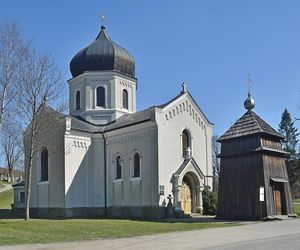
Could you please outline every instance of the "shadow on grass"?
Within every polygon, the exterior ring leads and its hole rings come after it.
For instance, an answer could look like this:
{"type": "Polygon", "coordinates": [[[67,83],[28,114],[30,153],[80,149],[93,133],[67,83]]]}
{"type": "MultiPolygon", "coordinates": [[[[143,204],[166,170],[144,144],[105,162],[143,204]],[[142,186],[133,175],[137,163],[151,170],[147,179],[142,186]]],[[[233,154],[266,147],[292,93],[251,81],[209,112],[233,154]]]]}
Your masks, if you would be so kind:
{"type": "MultiPolygon", "coordinates": [[[[39,217],[31,216],[32,219],[44,219],[56,221],[61,220],[66,220],[64,221],[77,219],[80,220],[113,220],[117,221],[118,220],[127,220],[139,222],[150,222],[167,223],[171,224],[176,223],[214,223],[218,222],[220,223],[237,224],[241,222],[242,221],[225,220],[221,220],[214,218],[216,217],[208,216],[200,216],[195,218],[187,216],[183,218],[171,218],[151,219],[139,218],[117,217],[109,217],[111,216],[103,217],[76,217],[72,218],[58,217],[45,217],[47,216],[39,217]]],[[[9,209],[0,209],[0,219],[22,219],[25,217],[21,215],[17,216],[13,214],[11,210],[9,209]]]]}

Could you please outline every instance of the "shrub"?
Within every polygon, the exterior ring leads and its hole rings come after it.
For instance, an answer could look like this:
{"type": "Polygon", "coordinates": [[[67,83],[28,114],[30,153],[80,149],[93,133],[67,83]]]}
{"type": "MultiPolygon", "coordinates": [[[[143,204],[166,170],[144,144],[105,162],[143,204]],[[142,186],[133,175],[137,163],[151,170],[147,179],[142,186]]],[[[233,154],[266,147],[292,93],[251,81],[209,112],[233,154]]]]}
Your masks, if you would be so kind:
{"type": "Polygon", "coordinates": [[[217,193],[211,191],[209,186],[206,186],[203,191],[202,193],[203,203],[203,214],[206,215],[216,215],[217,207],[217,193]]]}

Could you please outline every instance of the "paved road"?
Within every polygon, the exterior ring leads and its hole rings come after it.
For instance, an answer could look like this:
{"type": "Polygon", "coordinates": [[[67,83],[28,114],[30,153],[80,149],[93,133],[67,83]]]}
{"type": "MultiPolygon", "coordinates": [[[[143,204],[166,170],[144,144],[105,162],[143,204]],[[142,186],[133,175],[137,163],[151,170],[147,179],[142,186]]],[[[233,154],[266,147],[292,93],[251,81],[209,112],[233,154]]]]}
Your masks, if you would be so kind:
{"type": "Polygon", "coordinates": [[[139,249],[146,250],[170,249],[174,250],[181,249],[206,249],[215,250],[219,249],[226,250],[228,249],[233,250],[241,249],[245,250],[252,249],[262,249],[283,250],[300,249],[300,219],[288,219],[290,220],[268,222],[256,223],[233,227],[190,231],[155,235],[121,239],[84,241],[67,243],[61,243],[17,246],[7,247],[0,247],[0,250],[70,250],[79,249],[90,250],[103,249],[107,250],[122,249],[139,249]]]}

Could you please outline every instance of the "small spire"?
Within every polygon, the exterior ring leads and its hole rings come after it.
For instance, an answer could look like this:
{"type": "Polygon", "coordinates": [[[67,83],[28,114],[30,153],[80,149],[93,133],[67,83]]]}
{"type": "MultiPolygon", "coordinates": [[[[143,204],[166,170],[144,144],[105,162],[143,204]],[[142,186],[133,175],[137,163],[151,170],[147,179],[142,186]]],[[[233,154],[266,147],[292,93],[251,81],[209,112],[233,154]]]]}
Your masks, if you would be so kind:
{"type": "Polygon", "coordinates": [[[251,74],[248,74],[248,91],[251,95],[252,83],[251,74]]]}
{"type": "Polygon", "coordinates": [[[43,96],[42,104],[45,105],[49,104],[48,103],[48,98],[46,94],[43,96]]]}
{"type": "Polygon", "coordinates": [[[101,29],[105,29],[104,23],[105,19],[105,16],[101,10],[100,16],[101,18],[101,29]]]}
{"type": "Polygon", "coordinates": [[[186,93],[187,91],[187,85],[183,82],[181,86],[182,86],[182,89],[181,93],[186,93]]]}
{"type": "Polygon", "coordinates": [[[251,95],[252,81],[251,76],[252,75],[248,74],[248,96],[246,100],[244,101],[244,105],[245,109],[249,110],[248,111],[252,110],[255,106],[255,102],[251,95]]]}

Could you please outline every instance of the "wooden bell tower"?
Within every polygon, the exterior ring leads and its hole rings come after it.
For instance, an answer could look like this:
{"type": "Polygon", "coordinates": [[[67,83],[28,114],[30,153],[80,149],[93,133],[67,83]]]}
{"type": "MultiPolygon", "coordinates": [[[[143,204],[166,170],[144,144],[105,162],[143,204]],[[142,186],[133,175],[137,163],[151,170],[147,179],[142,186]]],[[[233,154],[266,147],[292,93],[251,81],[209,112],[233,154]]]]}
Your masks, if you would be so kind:
{"type": "Polygon", "coordinates": [[[250,93],[250,91],[244,105],[248,111],[222,136],[218,140],[221,144],[221,152],[219,156],[221,160],[219,183],[218,206],[217,217],[224,219],[247,219],[256,220],[261,218],[271,218],[283,215],[293,215],[293,206],[286,166],[286,152],[281,149],[281,140],[285,138],[252,111],[255,105],[250,93]],[[260,201],[260,188],[263,188],[264,192],[263,197],[264,201],[260,201]]]}

